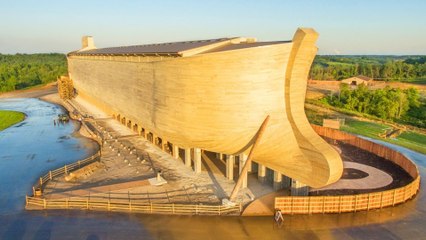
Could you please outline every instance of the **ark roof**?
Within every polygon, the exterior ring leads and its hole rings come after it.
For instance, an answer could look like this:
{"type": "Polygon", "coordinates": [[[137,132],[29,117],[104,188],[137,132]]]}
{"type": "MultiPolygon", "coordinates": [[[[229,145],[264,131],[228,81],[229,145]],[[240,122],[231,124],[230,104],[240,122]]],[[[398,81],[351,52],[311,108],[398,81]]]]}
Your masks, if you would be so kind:
{"type": "Polygon", "coordinates": [[[159,55],[182,56],[194,55],[200,53],[224,51],[234,50],[243,48],[285,43],[290,41],[262,42],[256,42],[256,40],[252,38],[244,38],[238,37],[236,38],[224,38],[204,40],[191,41],[177,42],[141,45],[125,46],[119,47],[99,48],[87,49],[89,50],[82,49],[78,51],[70,52],[69,55],[159,55]]]}
{"type": "Polygon", "coordinates": [[[232,44],[221,47],[215,48],[211,50],[204,52],[205,53],[210,52],[214,52],[227,51],[240,49],[247,48],[264,46],[269,45],[280,44],[285,43],[289,43],[292,41],[273,41],[269,42],[247,42],[236,44],[232,44]]]}

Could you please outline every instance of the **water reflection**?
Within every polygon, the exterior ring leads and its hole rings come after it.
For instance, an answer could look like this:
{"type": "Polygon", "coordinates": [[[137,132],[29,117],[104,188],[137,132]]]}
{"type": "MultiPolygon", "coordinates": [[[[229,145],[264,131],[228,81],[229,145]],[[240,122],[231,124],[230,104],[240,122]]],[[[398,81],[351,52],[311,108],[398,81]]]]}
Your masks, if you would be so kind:
{"type": "Polygon", "coordinates": [[[79,138],[73,137],[75,130],[79,127],[78,123],[72,121],[67,124],[63,124],[54,126],[53,119],[59,114],[64,113],[64,110],[59,106],[36,99],[2,99],[0,102],[0,109],[13,110],[23,112],[27,115],[25,120],[1,132],[0,133],[0,214],[12,213],[23,209],[25,194],[31,192],[31,187],[38,177],[50,170],[54,169],[83,158],[95,151],[97,145],[92,141],[86,138],[79,138]]]}
{"type": "MultiPolygon", "coordinates": [[[[30,212],[23,210],[25,194],[30,192],[31,187],[37,177],[49,170],[85,157],[94,151],[94,142],[83,138],[76,138],[72,133],[78,126],[74,121],[67,125],[53,126],[53,118],[63,111],[60,107],[35,99],[0,100],[0,108],[26,112],[28,117],[25,121],[0,133],[0,239],[248,239],[294,239],[369,239],[373,238],[394,239],[402,238],[421,239],[426,233],[423,223],[426,219],[426,204],[424,183],[421,187],[421,191],[415,199],[399,206],[366,212],[338,214],[285,216],[284,224],[280,228],[275,225],[271,217],[217,217],[195,216],[169,216],[77,211],[38,211],[30,212]]],[[[426,179],[426,170],[424,166],[424,155],[407,152],[412,159],[421,165],[419,169],[422,179],[426,179]]],[[[404,147],[397,150],[406,152],[404,147]]]]}

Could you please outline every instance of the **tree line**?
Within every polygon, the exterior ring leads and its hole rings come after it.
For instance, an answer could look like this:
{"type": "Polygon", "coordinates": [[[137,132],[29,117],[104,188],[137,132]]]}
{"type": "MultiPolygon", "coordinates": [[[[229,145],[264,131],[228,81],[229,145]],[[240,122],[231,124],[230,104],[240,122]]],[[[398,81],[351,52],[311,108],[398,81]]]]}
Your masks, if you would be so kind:
{"type": "Polygon", "coordinates": [[[424,128],[426,127],[426,100],[421,98],[419,90],[415,88],[410,88],[403,90],[396,88],[385,87],[384,89],[370,90],[366,86],[362,84],[352,90],[348,84],[341,84],[339,92],[328,96],[320,100],[328,104],[340,108],[361,113],[372,115],[385,120],[392,120],[424,128]]]}
{"type": "Polygon", "coordinates": [[[426,56],[323,56],[317,55],[314,61],[310,73],[310,79],[321,80],[340,80],[359,75],[367,76],[375,79],[388,81],[397,80],[408,80],[413,79],[426,78],[426,56]]]}
{"type": "Polygon", "coordinates": [[[67,70],[66,58],[64,54],[52,53],[50,54],[22,54],[8,55],[0,54],[0,92],[4,92],[17,90],[37,85],[49,83],[55,81],[58,76],[66,74],[67,70]]]}

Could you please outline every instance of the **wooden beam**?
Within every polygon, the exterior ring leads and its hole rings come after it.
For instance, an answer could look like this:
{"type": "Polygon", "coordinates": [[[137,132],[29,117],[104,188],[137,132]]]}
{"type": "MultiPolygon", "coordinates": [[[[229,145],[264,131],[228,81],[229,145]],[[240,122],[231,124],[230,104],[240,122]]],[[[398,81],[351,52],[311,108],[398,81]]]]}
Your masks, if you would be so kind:
{"type": "Polygon", "coordinates": [[[249,154],[247,159],[241,172],[232,192],[230,196],[230,201],[233,201],[235,198],[243,182],[244,176],[245,175],[247,174],[250,164],[249,164],[252,160],[253,153],[257,146],[265,130],[270,118],[269,114],[262,124],[257,135],[249,154]]]}

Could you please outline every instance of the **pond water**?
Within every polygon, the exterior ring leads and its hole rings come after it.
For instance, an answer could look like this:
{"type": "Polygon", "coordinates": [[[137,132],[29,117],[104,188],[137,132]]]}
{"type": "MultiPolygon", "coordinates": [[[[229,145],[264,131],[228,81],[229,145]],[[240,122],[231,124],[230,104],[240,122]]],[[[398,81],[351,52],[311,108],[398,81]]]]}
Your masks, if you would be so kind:
{"type": "MultiPolygon", "coordinates": [[[[424,183],[421,187],[421,192],[415,199],[393,208],[387,208],[375,211],[343,214],[299,216],[285,216],[285,223],[279,227],[274,224],[271,217],[217,217],[195,216],[169,216],[81,211],[24,211],[25,194],[30,194],[32,186],[39,176],[50,170],[87,157],[97,150],[97,145],[89,139],[79,137],[73,132],[79,127],[78,123],[72,121],[68,124],[53,126],[53,119],[64,110],[59,106],[36,99],[1,99],[0,108],[24,112],[28,116],[24,121],[0,132],[0,239],[281,239],[285,238],[316,239],[424,239],[426,235],[426,228],[422,227],[426,219],[426,204],[424,183]]],[[[422,179],[426,178],[425,156],[390,144],[404,152],[418,164],[422,179]]]]}

